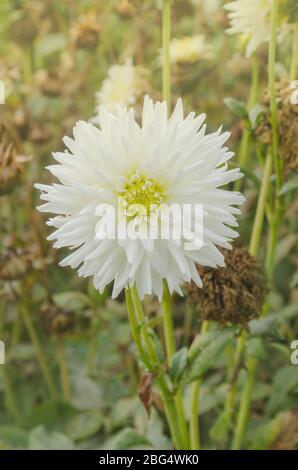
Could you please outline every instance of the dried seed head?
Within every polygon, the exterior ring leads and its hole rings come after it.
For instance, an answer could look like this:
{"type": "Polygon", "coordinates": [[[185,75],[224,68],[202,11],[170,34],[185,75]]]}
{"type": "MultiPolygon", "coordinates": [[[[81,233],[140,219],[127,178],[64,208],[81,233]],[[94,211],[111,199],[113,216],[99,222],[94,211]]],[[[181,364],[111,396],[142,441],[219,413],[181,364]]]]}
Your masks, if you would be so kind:
{"type": "Polygon", "coordinates": [[[133,2],[129,0],[118,0],[118,1],[115,6],[115,10],[122,18],[126,19],[130,18],[134,16],[136,12],[134,2],[133,2]]]}
{"type": "Polygon", "coordinates": [[[10,124],[5,121],[1,117],[0,124],[0,196],[12,192],[18,183],[21,170],[21,165],[20,160],[18,154],[18,144],[16,136],[10,124]]]}
{"type": "Polygon", "coordinates": [[[251,256],[245,248],[234,247],[232,251],[224,249],[222,251],[225,257],[226,267],[216,269],[199,266],[197,268],[203,282],[203,288],[199,288],[192,282],[187,286],[189,295],[189,300],[203,319],[215,320],[223,324],[229,322],[245,326],[250,320],[259,316],[267,291],[267,285],[265,276],[260,266],[254,257],[251,256]]]}
{"type": "Polygon", "coordinates": [[[39,312],[40,316],[41,324],[46,334],[50,335],[55,334],[63,334],[72,330],[75,323],[75,317],[74,313],[66,311],[58,307],[51,301],[46,301],[41,307],[39,312]]]}
{"type": "Polygon", "coordinates": [[[58,73],[55,71],[50,71],[43,69],[36,71],[34,78],[37,85],[43,94],[50,96],[57,96],[61,95],[63,86],[58,73]]]}
{"type": "MultiPolygon", "coordinates": [[[[283,79],[276,83],[276,97],[278,108],[279,136],[280,140],[280,150],[284,163],[285,172],[292,171],[298,172],[298,141],[297,137],[298,133],[298,104],[294,96],[295,90],[293,90],[292,82],[287,79],[283,79]]],[[[269,91],[265,90],[262,101],[262,103],[268,111],[264,114],[256,130],[257,139],[262,143],[271,143],[272,139],[272,128],[270,122],[270,106],[269,91]]]]}
{"type": "Polygon", "coordinates": [[[71,40],[75,47],[85,49],[94,50],[98,44],[99,38],[100,29],[99,21],[95,12],[92,11],[80,17],[78,21],[74,26],[71,31],[71,40]]]}
{"type": "Polygon", "coordinates": [[[0,257],[0,280],[7,281],[12,281],[17,280],[22,278],[30,272],[32,268],[35,255],[32,250],[22,248],[8,247],[1,252],[0,257]]]}

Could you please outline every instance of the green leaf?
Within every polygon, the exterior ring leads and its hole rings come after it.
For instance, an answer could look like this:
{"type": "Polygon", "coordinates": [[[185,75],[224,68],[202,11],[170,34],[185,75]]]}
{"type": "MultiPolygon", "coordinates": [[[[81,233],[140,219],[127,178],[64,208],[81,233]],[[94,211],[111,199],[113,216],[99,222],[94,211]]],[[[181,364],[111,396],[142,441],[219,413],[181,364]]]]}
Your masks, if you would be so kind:
{"type": "Polygon", "coordinates": [[[52,54],[61,50],[65,47],[66,40],[64,36],[61,34],[57,33],[53,33],[42,37],[36,44],[36,55],[39,56],[43,57],[52,54]]]}
{"type": "Polygon", "coordinates": [[[198,355],[194,359],[190,364],[189,375],[188,379],[190,382],[195,380],[203,376],[216,362],[216,361],[223,350],[228,343],[233,337],[234,333],[234,329],[225,329],[218,332],[215,338],[204,347],[198,355]]]}
{"type": "Polygon", "coordinates": [[[48,430],[55,430],[64,431],[64,429],[69,420],[73,415],[75,411],[71,406],[65,403],[55,402],[47,402],[42,404],[34,406],[30,411],[28,415],[25,420],[24,425],[28,430],[42,424],[46,424],[48,430]]]}
{"type": "Polygon", "coordinates": [[[210,437],[217,442],[222,442],[226,440],[227,439],[230,427],[230,421],[228,416],[226,412],[224,410],[218,417],[214,423],[210,430],[210,437]]]}
{"type": "Polygon", "coordinates": [[[255,320],[251,320],[249,323],[249,328],[251,336],[268,336],[281,338],[277,332],[277,328],[285,323],[285,322],[294,318],[298,315],[298,307],[297,303],[292,305],[289,305],[278,311],[274,313],[268,314],[266,317],[255,320]]]}
{"type": "Polygon", "coordinates": [[[260,360],[266,359],[267,355],[265,348],[261,339],[259,338],[250,338],[247,340],[246,351],[246,356],[249,357],[254,357],[260,360]]]}
{"type": "Polygon", "coordinates": [[[225,105],[230,109],[233,114],[239,117],[243,118],[247,118],[248,116],[248,114],[245,103],[243,102],[230,97],[228,97],[224,99],[224,101],[225,105]]]}
{"type": "Polygon", "coordinates": [[[256,104],[249,112],[249,119],[252,129],[255,129],[257,126],[259,122],[259,119],[262,115],[267,113],[267,111],[266,107],[260,104],[256,104]]]}
{"type": "Polygon", "coordinates": [[[48,432],[43,425],[33,428],[29,435],[29,450],[75,450],[74,444],[65,434],[58,432],[48,432]]]}
{"type": "Polygon", "coordinates": [[[298,366],[286,366],[278,370],[274,377],[273,381],[272,392],[267,407],[267,412],[272,415],[282,410],[292,406],[297,403],[298,393],[298,366]]]}
{"type": "Polygon", "coordinates": [[[268,315],[265,317],[260,319],[252,320],[248,324],[251,337],[252,336],[259,337],[270,336],[274,337],[278,336],[278,334],[276,330],[277,325],[277,321],[276,320],[275,315],[268,315]]]}
{"type": "Polygon", "coordinates": [[[267,422],[255,425],[250,428],[247,434],[248,448],[250,450],[264,450],[268,449],[270,445],[274,442],[278,435],[280,431],[281,427],[281,421],[279,415],[277,417],[267,422]]]}
{"type": "Polygon", "coordinates": [[[298,283],[298,269],[294,274],[292,278],[290,283],[290,287],[293,288],[297,287],[298,283]]]}
{"type": "Polygon", "coordinates": [[[188,351],[186,347],[183,347],[183,348],[176,352],[171,361],[171,365],[169,370],[169,374],[171,378],[174,383],[178,383],[182,378],[186,367],[187,365],[188,355],[188,351]]]}
{"type": "Polygon", "coordinates": [[[290,192],[296,191],[298,188],[298,177],[296,176],[295,176],[284,184],[280,190],[278,194],[281,196],[290,192]]]}
{"type": "Polygon", "coordinates": [[[88,296],[80,292],[76,291],[68,291],[55,294],[53,296],[54,303],[60,308],[64,309],[67,311],[81,311],[87,307],[93,307],[92,303],[88,297],[88,296]]]}
{"type": "Polygon", "coordinates": [[[26,449],[28,441],[28,433],[24,430],[15,426],[10,426],[0,426],[0,449],[26,449]]]}
{"type": "Polygon", "coordinates": [[[83,410],[87,410],[102,409],[102,389],[100,385],[96,382],[88,377],[83,375],[75,376],[73,383],[72,400],[71,399],[72,404],[76,409],[83,410]]]}
{"type": "Polygon", "coordinates": [[[75,441],[80,440],[87,439],[91,437],[98,432],[102,425],[103,421],[102,414],[97,411],[87,411],[89,412],[80,413],[73,417],[69,422],[66,429],[66,433],[71,439],[75,441]]]}
{"type": "Polygon", "coordinates": [[[101,449],[116,450],[127,450],[148,449],[152,449],[153,447],[149,440],[143,436],[142,436],[132,429],[130,428],[125,428],[107,440],[101,448],[101,449]]]}
{"type": "Polygon", "coordinates": [[[188,359],[190,362],[194,360],[197,355],[212,341],[217,337],[219,332],[217,331],[212,331],[205,333],[196,335],[189,349],[188,355],[188,359]]]}

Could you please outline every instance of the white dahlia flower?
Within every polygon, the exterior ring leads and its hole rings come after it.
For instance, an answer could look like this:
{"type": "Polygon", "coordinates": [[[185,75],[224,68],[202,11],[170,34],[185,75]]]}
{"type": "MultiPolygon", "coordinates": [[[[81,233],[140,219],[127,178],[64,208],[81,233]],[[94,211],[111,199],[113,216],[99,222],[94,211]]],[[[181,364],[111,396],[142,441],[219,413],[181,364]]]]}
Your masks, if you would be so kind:
{"type": "Polygon", "coordinates": [[[204,35],[195,35],[193,36],[187,36],[180,38],[173,38],[170,43],[170,59],[173,64],[193,64],[203,59],[210,59],[212,56],[212,49],[210,45],[206,44],[204,35]]]}
{"type": "Polygon", "coordinates": [[[204,114],[196,116],[193,112],[184,117],[182,103],[179,98],[172,116],[168,118],[166,102],[154,104],[147,96],[144,102],[141,126],[135,121],[133,109],[121,108],[115,115],[102,108],[100,115],[100,130],[89,122],[79,121],[73,131],[73,138],[65,137],[64,142],[69,151],[52,154],[58,164],[48,166],[49,171],[60,181],[51,185],[37,184],[37,188],[41,190],[41,199],[47,202],[38,209],[55,214],[47,223],[56,229],[49,237],[57,248],[68,247],[73,251],[59,264],[77,269],[80,276],[93,276],[94,285],[101,293],[109,283],[114,282],[113,298],[125,287],[135,284],[141,298],[146,294],[155,294],[162,299],[163,279],[167,281],[170,292],[176,291],[182,295],[181,285],[192,280],[201,286],[201,281],[196,268],[196,264],[213,267],[224,265],[224,259],[218,247],[230,248],[230,241],[239,235],[229,226],[237,226],[235,215],[241,212],[232,206],[242,204],[244,198],[240,193],[219,188],[241,176],[238,169],[227,170],[227,161],[234,155],[224,145],[229,136],[228,132],[221,133],[221,129],[207,135],[204,114]],[[175,203],[178,208],[185,204],[193,205],[200,204],[204,208],[203,222],[198,230],[203,229],[203,245],[186,246],[187,233],[183,232],[180,238],[168,237],[144,238],[138,235],[133,238],[123,236],[126,222],[144,228],[164,223],[163,214],[157,210],[163,204],[169,206],[175,203]],[[120,212],[120,230],[115,237],[103,237],[102,233],[113,227],[113,218],[110,213],[102,211],[103,204],[120,212]],[[158,213],[157,219],[150,217],[158,213]]]}
{"type": "MultiPolygon", "coordinates": [[[[107,77],[103,82],[101,88],[95,95],[97,104],[96,111],[98,115],[100,111],[101,106],[105,106],[109,111],[114,112],[118,107],[127,106],[131,107],[135,105],[139,98],[144,95],[147,85],[146,77],[148,73],[147,70],[139,66],[134,66],[130,59],[123,65],[116,64],[111,66],[108,71],[107,77]]],[[[97,115],[92,121],[97,121],[97,115]]]]}
{"type": "MultiPolygon", "coordinates": [[[[236,0],[226,4],[224,8],[229,11],[228,17],[230,21],[231,27],[226,31],[230,34],[241,33],[247,41],[246,53],[247,57],[256,51],[259,46],[270,39],[270,29],[272,0],[236,0]]],[[[286,14],[281,10],[279,14],[278,39],[281,40],[288,31],[287,18],[286,14]]]]}

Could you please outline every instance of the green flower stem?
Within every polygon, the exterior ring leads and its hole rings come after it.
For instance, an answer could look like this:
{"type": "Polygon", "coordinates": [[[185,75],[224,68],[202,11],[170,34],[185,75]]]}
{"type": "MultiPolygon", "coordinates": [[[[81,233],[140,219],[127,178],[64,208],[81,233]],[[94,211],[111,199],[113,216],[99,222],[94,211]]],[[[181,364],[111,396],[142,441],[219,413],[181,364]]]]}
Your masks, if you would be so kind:
{"type": "Polygon", "coordinates": [[[153,338],[148,329],[147,320],[145,317],[142,305],[138,295],[137,289],[134,285],[131,289],[132,300],[135,312],[138,325],[141,331],[141,336],[142,336],[147,353],[150,358],[152,366],[156,369],[159,368],[159,359],[156,350],[153,338]]]}
{"type": "Polygon", "coordinates": [[[21,315],[33,345],[34,345],[41,370],[43,374],[45,382],[52,400],[57,400],[57,395],[56,390],[48,366],[45,355],[36,332],[29,312],[27,308],[23,303],[19,305],[21,315]]]}
{"type": "Polygon", "coordinates": [[[255,381],[255,378],[258,364],[258,360],[254,357],[249,357],[247,364],[247,377],[243,391],[241,399],[240,407],[237,419],[236,428],[234,438],[232,444],[232,450],[238,450],[241,448],[245,432],[249,414],[252,394],[255,381]]]}
{"type": "MultiPolygon", "coordinates": [[[[272,170],[272,157],[270,153],[268,153],[265,164],[261,187],[259,196],[250,240],[249,251],[252,256],[257,256],[259,246],[264,222],[267,198],[270,188],[270,178],[272,170]]],[[[247,335],[244,330],[237,341],[236,352],[233,370],[236,373],[241,364],[242,359],[245,346],[246,337],[247,335]]],[[[236,381],[234,380],[229,389],[226,400],[225,407],[225,414],[228,421],[231,420],[233,413],[233,408],[236,391],[236,381]]]]}
{"type": "MultiPolygon", "coordinates": [[[[171,363],[171,359],[176,351],[176,346],[175,342],[173,321],[171,307],[171,297],[166,282],[164,282],[163,297],[162,301],[163,315],[163,323],[165,339],[166,351],[167,355],[168,365],[171,363]]],[[[182,394],[180,389],[178,389],[175,398],[180,428],[184,446],[185,450],[189,448],[189,440],[187,424],[184,407],[182,394]]]]}
{"type": "Polygon", "coordinates": [[[278,124],[277,107],[275,86],[276,82],[275,66],[276,60],[276,44],[277,34],[278,12],[278,0],[273,0],[271,10],[271,31],[269,47],[269,55],[268,74],[269,84],[270,106],[271,115],[272,135],[272,155],[275,168],[276,178],[276,192],[278,193],[282,185],[282,161],[279,157],[278,152],[278,143],[279,139],[278,130],[278,124]]]}
{"type": "Polygon", "coordinates": [[[163,323],[164,327],[165,343],[168,359],[172,358],[176,351],[173,322],[171,308],[171,297],[166,283],[164,281],[164,286],[162,303],[163,313],[163,323]]]}
{"type": "Polygon", "coordinates": [[[64,346],[63,339],[59,334],[56,339],[56,345],[57,355],[60,373],[60,379],[63,399],[66,403],[70,401],[70,388],[68,368],[67,363],[64,346]]]}
{"type": "Polygon", "coordinates": [[[294,27],[294,31],[293,46],[292,56],[290,72],[290,80],[294,80],[297,78],[298,58],[298,23],[296,23],[294,27]]]}
{"type": "Polygon", "coordinates": [[[142,342],[141,338],[139,334],[139,327],[137,321],[135,317],[134,308],[131,291],[130,289],[126,289],[125,293],[126,295],[126,303],[128,314],[130,325],[132,336],[137,348],[140,358],[148,369],[150,370],[151,366],[150,362],[147,358],[142,342]]]}
{"type": "MultiPolygon", "coordinates": [[[[282,162],[279,156],[278,149],[279,140],[278,137],[278,124],[277,107],[275,89],[275,83],[276,39],[278,16],[278,0],[273,0],[271,10],[271,32],[269,48],[269,67],[268,71],[272,133],[272,157],[274,164],[276,176],[275,201],[274,214],[270,216],[270,229],[269,240],[266,257],[266,268],[269,279],[271,279],[273,274],[275,254],[279,228],[282,215],[282,207],[280,198],[278,194],[282,184],[283,178],[283,173],[282,162]]],[[[247,362],[247,376],[241,399],[234,437],[232,444],[232,449],[235,450],[241,449],[249,415],[253,389],[258,365],[258,359],[254,357],[250,357],[247,362]]],[[[253,251],[258,248],[255,242],[252,247],[253,251]]],[[[265,315],[267,311],[265,306],[261,315],[265,315]]]]}
{"type": "Polygon", "coordinates": [[[170,50],[171,24],[171,0],[163,0],[162,19],[162,51],[163,73],[162,79],[163,99],[168,102],[168,107],[170,110],[170,103],[171,83],[170,76],[171,72],[170,65],[170,50]]]}
{"type": "MultiPolygon", "coordinates": [[[[170,113],[171,105],[171,76],[170,53],[171,25],[171,0],[163,0],[162,19],[162,61],[163,65],[162,72],[162,85],[163,99],[167,102],[168,110],[170,113]]],[[[174,336],[172,314],[170,304],[170,297],[167,286],[164,283],[163,302],[163,320],[167,357],[169,363],[171,358],[176,351],[174,336]]],[[[189,440],[182,395],[181,394],[181,390],[178,389],[175,397],[181,432],[183,441],[184,449],[188,449],[189,445],[189,440]]]]}
{"type": "Polygon", "coordinates": [[[2,379],[4,388],[5,404],[8,410],[11,414],[18,425],[22,425],[23,419],[20,411],[18,407],[16,399],[14,395],[14,391],[12,386],[11,385],[7,369],[9,367],[6,365],[1,365],[0,368],[0,375],[2,379]]]}
{"type": "MultiPolygon", "coordinates": [[[[147,328],[144,328],[145,324],[143,311],[141,303],[138,297],[137,291],[135,287],[131,288],[127,288],[125,292],[126,294],[126,301],[128,313],[132,335],[134,340],[140,357],[147,368],[154,373],[157,355],[155,351],[152,347],[150,334],[148,334],[147,328]],[[143,345],[143,341],[146,346],[146,351],[143,345]]],[[[171,434],[176,449],[183,449],[183,445],[181,441],[180,428],[173,395],[170,391],[164,376],[160,374],[155,378],[162,395],[165,408],[165,411],[171,434]]]]}
{"type": "MultiPolygon", "coordinates": [[[[200,437],[199,425],[198,421],[199,417],[199,395],[200,391],[201,379],[199,379],[194,382],[192,388],[190,420],[190,446],[191,450],[200,450],[201,446],[200,437]]],[[[209,327],[209,323],[207,321],[203,321],[201,329],[201,335],[207,332],[209,327]]]]}
{"type": "Polygon", "coordinates": [[[256,256],[257,255],[261,237],[263,226],[265,214],[266,204],[268,194],[270,187],[270,180],[272,169],[272,156],[269,151],[266,159],[261,188],[258,200],[257,207],[254,219],[253,227],[251,236],[250,240],[249,251],[252,256],[256,256]]]}
{"type": "MultiPolygon", "coordinates": [[[[250,93],[247,105],[249,110],[254,106],[257,100],[259,87],[259,68],[258,59],[255,53],[252,57],[252,70],[251,79],[252,83],[251,86],[250,93]]],[[[239,157],[238,162],[240,167],[245,167],[246,165],[249,154],[251,142],[251,132],[246,126],[243,131],[242,136],[239,153],[239,157]]],[[[241,179],[235,182],[235,190],[238,191],[241,189],[242,182],[241,179]]]]}
{"type": "Polygon", "coordinates": [[[236,393],[236,378],[237,372],[241,365],[245,345],[246,335],[244,331],[238,339],[236,349],[235,358],[232,369],[230,379],[232,382],[229,389],[225,405],[225,411],[224,411],[227,421],[230,425],[233,415],[234,407],[234,401],[236,393]]]}

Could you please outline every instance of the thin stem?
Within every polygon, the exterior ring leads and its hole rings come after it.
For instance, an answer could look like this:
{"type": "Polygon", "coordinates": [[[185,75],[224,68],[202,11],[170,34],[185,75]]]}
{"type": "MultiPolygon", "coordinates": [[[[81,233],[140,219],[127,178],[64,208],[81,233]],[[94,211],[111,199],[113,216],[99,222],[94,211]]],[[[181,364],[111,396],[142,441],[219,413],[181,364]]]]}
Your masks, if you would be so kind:
{"type": "Polygon", "coordinates": [[[243,391],[236,426],[234,437],[232,444],[232,450],[238,450],[241,448],[247,424],[250,407],[251,398],[257,369],[258,362],[255,357],[250,357],[247,364],[247,377],[243,391]]]}
{"type": "MultiPolygon", "coordinates": [[[[280,198],[278,194],[282,184],[283,174],[282,162],[279,157],[278,150],[279,139],[278,132],[278,125],[277,106],[275,88],[276,37],[277,35],[278,9],[278,0],[273,0],[271,8],[271,31],[269,47],[269,65],[268,72],[272,134],[272,157],[274,164],[276,176],[275,201],[274,213],[270,220],[270,235],[266,258],[266,265],[268,277],[272,277],[274,266],[274,261],[279,228],[282,212],[282,207],[280,198]]],[[[248,420],[253,389],[256,374],[258,366],[258,359],[251,356],[247,362],[247,376],[241,399],[234,437],[232,444],[232,449],[236,450],[241,449],[248,420]]],[[[250,247],[252,251],[257,250],[257,246],[254,244],[250,247]]],[[[266,308],[263,308],[263,314],[266,314],[266,308]]]]}
{"type": "Polygon", "coordinates": [[[226,401],[225,406],[225,411],[224,411],[227,421],[230,423],[233,416],[234,406],[234,400],[236,393],[236,380],[238,371],[241,365],[245,345],[246,333],[242,333],[237,342],[236,348],[235,359],[231,370],[229,379],[231,382],[226,401]]]}
{"type": "Polygon", "coordinates": [[[177,450],[184,450],[184,446],[181,440],[180,426],[173,396],[170,391],[164,377],[160,376],[157,380],[157,383],[161,391],[163,397],[165,408],[166,415],[169,426],[173,440],[175,446],[177,450]]]}
{"type": "MultiPolygon", "coordinates": [[[[272,157],[270,153],[268,153],[265,164],[261,188],[259,196],[250,240],[249,251],[252,256],[257,256],[262,232],[263,228],[266,206],[267,199],[270,188],[270,178],[272,170],[272,157]]],[[[225,412],[227,420],[231,420],[233,413],[234,398],[236,393],[236,380],[234,380],[229,389],[226,400],[225,407],[225,412]]],[[[241,363],[242,358],[245,346],[246,333],[244,330],[237,341],[236,352],[233,370],[236,373],[241,363]]]]}
{"type": "Polygon", "coordinates": [[[5,403],[7,408],[10,412],[18,425],[21,425],[23,420],[22,417],[21,413],[18,407],[16,399],[14,395],[14,391],[12,386],[11,385],[7,369],[7,365],[1,365],[0,369],[0,373],[2,377],[3,381],[5,397],[5,403]]]}
{"type": "MultiPolygon", "coordinates": [[[[251,86],[250,93],[247,105],[249,110],[254,106],[257,100],[259,87],[259,68],[258,59],[255,53],[252,57],[252,61],[251,86]]],[[[246,126],[243,131],[242,136],[239,153],[239,157],[238,162],[240,167],[245,167],[246,165],[249,154],[251,143],[251,132],[246,126]]],[[[235,183],[235,190],[238,191],[241,189],[242,181],[238,179],[235,183]]]]}
{"type": "Polygon", "coordinates": [[[252,256],[256,256],[257,254],[261,236],[262,232],[266,206],[267,197],[270,186],[270,178],[272,170],[272,157],[269,152],[266,159],[265,165],[261,187],[256,210],[250,242],[249,251],[252,256]]]}
{"type": "Polygon", "coordinates": [[[271,10],[271,30],[269,48],[268,80],[269,82],[270,108],[271,114],[272,136],[272,155],[275,168],[276,178],[276,192],[278,192],[282,185],[282,162],[278,154],[278,142],[279,138],[278,133],[278,120],[277,111],[276,92],[275,88],[276,80],[275,66],[276,60],[276,45],[277,33],[278,11],[278,0],[273,0],[271,10]]]}
{"type": "Polygon", "coordinates": [[[168,104],[168,108],[170,108],[170,101],[171,85],[170,76],[171,72],[170,67],[170,51],[169,44],[170,46],[171,28],[171,0],[163,0],[162,21],[162,49],[163,71],[163,79],[162,83],[163,91],[163,98],[168,104]]]}
{"type": "Polygon", "coordinates": [[[35,348],[40,367],[44,377],[45,382],[49,391],[50,395],[53,400],[57,400],[57,395],[53,381],[48,367],[45,355],[34,327],[29,313],[26,306],[24,304],[20,304],[20,312],[22,316],[24,323],[26,327],[31,340],[35,348]]]}
{"type": "MultiPolygon", "coordinates": [[[[163,315],[163,324],[167,357],[168,363],[169,365],[171,362],[171,360],[176,351],[176,347],[174,333],[174,328],[171,307],[171,297],[166,282],[164,282],[163,297],[162,301],[163,315]]],[[[186,419],[182,395],[180,389],[178,389],[175,398],[180,428],[184,446],[185,450],[189,448],[189,439],[186,419]]]]}
{"type": "Polygon", "coordinates": [[[148,330],[148,327],[141,302],[139,298],[137,290],[134,285],[131,289],[131,296],[138,324],[138,328],[140,328],[142,334],[142,338],[146,349],[151,361],[154,368],[159,368],[159,361],[158,357],[152,336],[148,330]]]}
{"type": "Polygon", "coordinates": [[[169,361],[176,352],[176,348],[174,334],[174,330],[172,314],[171,309],[171,297],[166,283],[164,283],[163,297],[162,299],[163,317],[163,321],[165,340],[166,350],[169,361]]]}
{"type": "Polygon", "coordinates": [[[290,74],[290,80],[294,80],[297,78],[298,58],[298,24],[297,22],[294,26],[294,31],[293,46],[291,63],[290,74]]]}
{"type": "Polygon", "coordinates": [[[251,78],[252,82],[248,103],[248,109],[251,110],[256,103],[258,98],[259,90],[259,65],[258,58],[256,54],[252,54],[252,71],[251,78]]]}
{"type": "Polygon", "coordinates": [[[142,342],[141,338],[139,334],[139,329],[137,321],[135,317],[134,308],[131,291],[128,287],[125,291],[126,300],[126,304],[127,308],[131,331],[133,339],[135,343],[140,357],[143,362],[148,369],[150,370],[150,362],[147,358],[142,342]]]}
{"type": "Polygon", "coordinates": [[[60,379],[63,399],[66,403],[70,401],[70,388],[68,368],[67,363],[64,346],[63,339],[59,334],[56,339],[56,345],[58,361],[60,373],[60,379]]]}
{"type": "Polygon", "coordinates": [[[199,408],[199,396],[201,380],[199,379],[194,382],[192,389],[191,404],[190,427],[190,438],[191,450],[200,450],[201,446],[200,440],[200,436],[198,420],[199,408]]]}
{"type": "MultiPolygon", "coordinates": [[[[200,450],[201,446],[200,437],[199,425],[198,421],[199,417],[199,395],[200,391],[201,379],[199,379],[194,382],[192,389],[191,405],[190,422],[190,446],[191,450],[200,450]]],[[[201,334],[208,332],[209,325],[207,321],[204,321],[201,328],[201,334]]]]}
{"type": "MultiPolygon", "coordinates": [[[[142,324],[139,323],[139,319],[144,324],[144,318],[142,306],[138,296],[137,290],[134,288],[127,288],[125,292],[126,296],[126,301],[130,324],[132,335],[136,345],[139,355],[150,371],[154,372],[154,365],[157,355],[155,350],[152,351],[151,344],[148,347],[148,338],[146,329],[142,328],[142,324]],[[147,352],[142,344],[141,331],[142,331],[143,340],[147,345],[147,352]]],[[[174,398],[170,391],[166,381],[163,375],[159,375],[156,379],[157,384],[162,394],[167,419],[174,444],[177,449],[183,449],[183,445],[181,439],[178,418],[175,406],[174,398]]]]}

